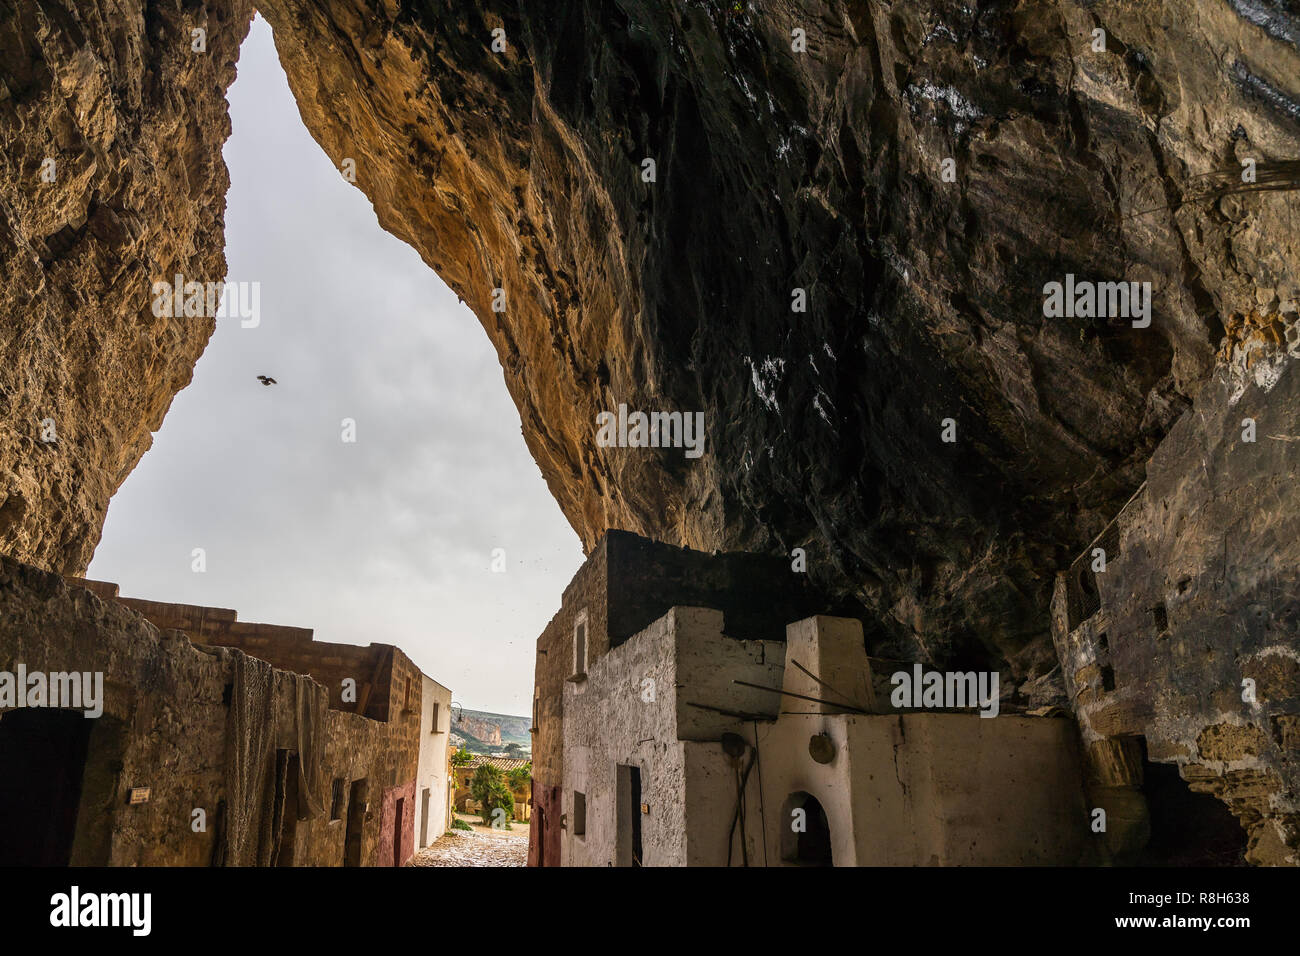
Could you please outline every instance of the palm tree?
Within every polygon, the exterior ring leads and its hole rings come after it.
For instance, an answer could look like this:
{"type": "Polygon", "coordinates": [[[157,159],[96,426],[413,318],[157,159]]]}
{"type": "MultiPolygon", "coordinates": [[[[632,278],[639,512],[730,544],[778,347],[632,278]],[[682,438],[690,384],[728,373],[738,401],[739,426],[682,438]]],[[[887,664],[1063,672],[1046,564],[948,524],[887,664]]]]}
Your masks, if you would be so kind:
{"type": "Polygon", "coordinates": [[[513,816],[514,796],[507,784],[504,776],[498,768],[486,763],[476,769],[470,783],[470,794],[481,806],[482,822],[486,825],[492,825],[497,821],[493,820],[494,812],[497,808],[504,810],[504,818],[505,828],[509,828],[509,821],[513,816]]]}

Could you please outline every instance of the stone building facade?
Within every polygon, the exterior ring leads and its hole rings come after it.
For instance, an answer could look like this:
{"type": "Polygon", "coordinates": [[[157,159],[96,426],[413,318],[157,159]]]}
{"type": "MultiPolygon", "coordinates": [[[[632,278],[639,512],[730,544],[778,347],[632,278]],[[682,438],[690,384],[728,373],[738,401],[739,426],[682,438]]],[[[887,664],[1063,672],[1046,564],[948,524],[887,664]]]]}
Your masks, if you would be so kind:
{"type": "Polygon", "coordinates": [[[421,675],[421,716],[419,758],[417,770],[416,791],[420,802],[418,824],[417,847],[423,849],[441,837],[451,825],[454,782],[450,764],[449,732],[451,721],[452,691],[425,675],[421,675]]]}
{"type": "Polygon", "coordinates": [[[727,634],[753,639],[781,640],[785,623],[827,610],[828,602],[808,585],[803,575],[793,574],[786,559],[742,553],[710,555],[653,541],[628,532],[608,530],[564,590],[561,607],[537,640],[533,717],[533,811],[529,855],[530,865],[558,865],[560,853],[565,728],[564,689],[588,667],[678,605],[694,604],[718,608],[725,615],[727,634]]]}
{"type": "MultiPolygon", "coordinates": [[[[311,630],[241,622],[231,610],[118,598],[116,585],[68,579],[0,557],[0,672],[102,674],[102,715],[92,720],[67,707],[10,707],[0,713],[0,789],[6,862],[87,865],[401,865],[415,851],[425,677],[397,647],[375,644],[365,647],[314,642],[311,630]]],[[[445,768],[446,751],[435,743],[427,759],[445,768]]]]}
{"type": "Polygon", "coordinates": [[[578,866],[875,865],[1043,865],[1080,863],[1088,858],[1088,830],[1073,725],[1066,719],[1008,715],[986,720],[974,713],[871,713],[870,670],[859,621],[815,616],[789,625],[787,641],[737,640],[724,634],[724,615],[717,610],[677,607],[590,665],[584,679],[566,685],[559,863],[578,866]],[[854,695],[850,707],[807,701],[810,680],[794,661],[854,695]],[[860,675],[857,687],[841,678],[860,675]]]}
{"type": "MultiPolygon", "coordinates": [[[[455,769],[455,807],[459,812],[480,813],[479,803],[473,799],[471,792],[471,782],[478,767],[486,764],[495,767],[505,776],[511,772],[527,766],[531,761],[527,758],[497,757],[485,755],[474,755],[471,761],[455,769]]],[[[514,797],[514,819],[525,822],[531,820],[533,797],[531,778],[517,786],[512,785],[507,775],[506,782],[514,797]]]]}
{"type": "Polygon", "coordinates": [[[913,664],[868,657],[859,621],[815,615],[792,619],[781,639],[755,625],[773,595],[770,624],[819,599],[808,591],[782,592],[777,562],[757,595],[751,578],[682,572],[737,557],[690,553],[619,534],[608,535],[566,589],[563,606],[538,641],[534,728],[534,812],[529,865],[1088,864],[1207,865],[1296,864],[1300,689],[1295,637],[1299,616],[1300,508],[1289,504],[1300,445],[1285,429],[1300,416],[1300,377],[1270,377],[1270,395],[1225,373],[1152,456],[1146,485],[1058,582],[1052,623],[1073,722],[1060,707],[1003,706],[997,718],[889,706],[888,670],[913,664]],[[785,826],[799,808],[817,823],[818,841],[792,839],[785,826]],[[709,603],[661,608],[677,588],[709,603]],[[1242,420],[1254,421],[1260,441],[1242,441],[1242,420]],[[744,580],[748,612],[738,615],[737,582],[744,580]],[[818,678],[852,698],[835,700],[818,678]]]}
{"type": "Polygon", "coordinates": [[[1108,853],[1117,860],[1129,859],[1172,818],[1181,834],[1167,839],[1199,842],[1229,857],[1246,832],[1245,860],[1259,864],[1300,865],[1300,492],[1295,483],[1300,470],[1300,374],[1291,355],[1266,349],[1224,364],[1150,459],[1145,485],[1057,581],[1052,629],[1068,690],[1083,736],[1091,802],[1109,812],[1108,853]],[[1189,801],[1185,788],[1204,797],[1189,801]]]}

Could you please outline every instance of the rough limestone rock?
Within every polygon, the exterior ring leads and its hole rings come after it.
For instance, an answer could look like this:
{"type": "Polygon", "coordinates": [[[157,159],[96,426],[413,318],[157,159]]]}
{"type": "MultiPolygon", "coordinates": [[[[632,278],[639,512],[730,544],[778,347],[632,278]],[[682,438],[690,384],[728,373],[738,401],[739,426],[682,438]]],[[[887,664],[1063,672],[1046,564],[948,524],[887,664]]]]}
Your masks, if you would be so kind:
{"type": "Polygon", "coordinates": [[[1262,326],[1244,323],[1226,358],[1198,393],[1192,412],[1180,419],[1147,465],[1147,481],[1098,540],[1108,554],[1104,573],[1097,573],[1087,551],[1058,580],[1053,608],[1054,637],[1084,746],[1093,804],[1113,809],[1145,785],[1141,757],[1174,765],[1193,791],[1211,794],[1227,805],[1249,837],[1244,859],[1262,865],[1300,865],[1300,645],[1300,491],[1294,479],[1300,468],[1300,333],[1282,345],[1269,343],[1262,326]]]}
{"type": "Polygon", "coordinates": [[[811,574],[862,599],[884,622],[876,648],[946,663],[993,661],[1034,679],[1054,668],[1048,612],[1052,578],[1137,489],[1149,454],[1205,382],[1232,315],[1256,310],[1293,325],[1300,292],[1293,192],[1203,195],[1216,172],[1235,182],[1246,158],[1265,164],[1300,156],[1300,17],[1281,0],[1024,3],[582,0],[474,5],[383,0],[269,0],[262,4],[306,124],[336,164],[350,158],[383,226],[410,244],[475,310],[496,347],[530,447],[556,498],[589,549],[608,526],[694,547],[809,552],[811,574]],[[598,448],[595,416],[623,403],[633,410],[705,412],[706,454],[690,461],[681,450],[598,448]],[[1151,282],[1151,319],[1044,317],[1044,284],[1077,280],[1151,282]],[[940,440],[945,418],[956,424],[956,442],[940,440]],[[793,311],[795,288],[805,290],[807,311],[793,311]]]}
{"type": "MultiPolygon", "coordinates": [[[[1224,335],[1246,313],[1293,327],[1300,296],[1292,192],[1205,194],[1216,173],[1235,179],[1243,159],[1268,164],[1300,156],[1300,18],[1281,0],[964,4],[854,0],[577,0],[479,5],[363,0],[270,0],[263,4],[306,124],[336,163],[350,158],[383,226],[411,244],[472,305],[496,347],[530,447],[556,498],[588,547],[611,526],[702,549],[808,551],[811,576],[865,603],[880,621],[873,652],[953,664],[993,663],[1040,686],[1056,663],[1048,633],[1051,580],[1138,488],[1146,459],[1207,378],[1224,335]],[[618,408],[705,413],[706,452],[597,447],[595,416],[618,408]],[[1152,283],[1150,327],[1126,317],[1044,317],[1043,286],[1067,279],[1152,283]]],[[[223,99],[251,9],[237,0],[173,3],[15,3],[0,18],[4,179],[0,183],[0,277],[11,318],[0,335],[2,393],[0,547],[25,560],[75,573],[88,561],[108,497],[141,454],[210,332],[210,321],[154,319],[145,288],[170,272],[221,279],[223,99]],[[188,30],[206,22],[209,52],[192,54],[188,30]],[[60,161],[56,183],[38,183],[46,154],[60,161]],[[42,443],[38,423],[51,417],[59,440],[42,443]]]]}
{"type": "Polygon", "coordinates": [[[147,449],[175,393],[186,385],[214,327],[211,318],[155,318],[150,285],[182,273],[187,280],[220,281],[225,278],[223,211],[229,180],[220,149],[231,131],[224,96],[251,16],[251,0],[217,3],[65,0],[0,6],[0,396],[0,552],[52,570],[80,574],[92,557],[110,497],[147,449]],[[206,52],[194,52],[192,29],[206,29],[206,52]]]}
{"type": "MultiPolygon", "coordinates": [[[[1296,862],[1294,602],[1277,604],[1289,499],[1267,494],[1250,510],[1249,561],[1213,582],[1217,498],[1179,493],[1218,398],[1225,376],[1274,368],[1258,347],[1295,355],[1300,338],[1300,253],[1294,195],[1300,183],[1300,14],[1292,0],[1130,0],[957,3],[940,0],[558,0],[472,4],[390,0],[264,0],[306,126],[373,202],[381,225],[410,244],[473,307],[497,350],[527,441],[555,497],[589,549],[611,527],[698,549],[781,553],[804,547],[815,582],[867,605],[872,653],[948,666],[999,666],[1026,700],[1074,705],[1099,780],[1117,793],[1132,785],[1134,758],[1121,744],[1138,733],[1194,787],[1221,798],[1250,831],[1252,861],[1296,862]],[[1058,604],[1059,663],[1050,637],[1053,576],[1071,567],[1126,503],[1129,589],[1118,585],[1082,624],[1073,619],[1065,582],[1058,604]],[[704,413],[705,451],[600,447],[597,414],[618,410],[704,413]],[[1044,291],[1077,283],[1150,283],[1150,309],[1051,312],[1044,291]],[[1251,589],[1268,579],[1268,614],[1229,634],[1217,629],[1221,610],[1265,607],[1251,589]],[[1239,668],[1267,692],[1227,721],[1239,668]],[[1172,654],[1205,641],[1205,662],[1189,670],[1172,654]],[[1170,532],[1169,507],[1187,521],[1170,532]]],[[[247,0],[16,0],[0,9],[0,405],[0,552],[58,571],[80,573],[92,553],[109,497],[138,460],[211,334],[210,318],[155,318],[149,288],[158,279],[222,280],[225,99],[252,10],[247,0]]],[[[1243,485],[1281,480],[1291,452],[1278,448],[1253,471],[1234,458],[1243,485]]],[[[1295,408],[1274,397],[1259,415],[1295,408]]]]}

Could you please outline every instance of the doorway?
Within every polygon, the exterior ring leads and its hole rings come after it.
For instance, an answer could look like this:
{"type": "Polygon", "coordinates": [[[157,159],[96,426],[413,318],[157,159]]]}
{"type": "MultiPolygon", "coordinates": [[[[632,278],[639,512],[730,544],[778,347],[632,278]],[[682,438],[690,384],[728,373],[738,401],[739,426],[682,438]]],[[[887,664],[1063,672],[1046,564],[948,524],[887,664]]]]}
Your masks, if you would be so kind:
{"type": "Polygon", "coordinates": [[[404,821],[405,797],[400,797],[395,800],[393,840],[393,859],[392,866],[401,867],[403,861],[402,852],[402,840],[404,821]]]}
{"type": "Polygon", "coordinates": [[[71,862],[89,741],[97,720],[87,719],[81,711],[21,708],[0,715],[0,866],[67,866],[71,862]]]}
{"type": "Polygon", "coordinates": [[[367,787],[367,780],[364,778],[351,783],[345,835],[344,866],[357,867],[361,866],[362,848],[362,838],[366,813],[367,787]]]}
{"type": "Polygon", "coordinates": [[[814,867],[833,866],[833,855],[829,822],[821,803],[809,793],[797,790],[786,799],[779,819],[781,828],[781,859],[785,865],[814,867]]]}
{"type": "Polygon", "coordinates": [[[279,836],[273,865],[277,867],[290,867],[295,866],[296,840],[299,806],[299,755],[294,751],[280,750],[277,754],[277,792],[276,807],[279,812],[278,832],[279,836]]]}
{"type": "Polygon", "coordinates": [[[642,823],[642,788],[640,767],[631,765],[616,765],[616,808],[617,824],[616,857],[618,866],[639,867],[643,866],[642,823]]]}
{"type": "Polygon", "coordinates": [[[422,849],[428,846],[429,817],[431,797],[431,790],[425,787],[422,791],[420,847],[422,849]]]}

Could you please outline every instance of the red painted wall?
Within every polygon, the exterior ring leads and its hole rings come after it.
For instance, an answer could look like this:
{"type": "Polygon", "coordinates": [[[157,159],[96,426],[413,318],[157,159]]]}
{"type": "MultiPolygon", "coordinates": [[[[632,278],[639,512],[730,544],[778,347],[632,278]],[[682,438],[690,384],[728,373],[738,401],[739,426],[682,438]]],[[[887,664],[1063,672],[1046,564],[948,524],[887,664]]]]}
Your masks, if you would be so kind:
{"type": "Polygon", "coordinates": [[[561,787],[533,787],[533,812],[527,866],[560,866],[560,835],[561,787]]]}
{"type": "Polygon", "coordinates": [[[377,858],[373,865],[385,867],[394,866],[394,836],[400,841],[402,863],[406,861],[415,853],[415,823],[418,809],[415,800],[416,782],[412,780],[403,786],[387,789],[383,795],[381,827],[377,858]],[[403,811],[402,832],[395,835],[397,799],[404,799],[403,811]]]}

